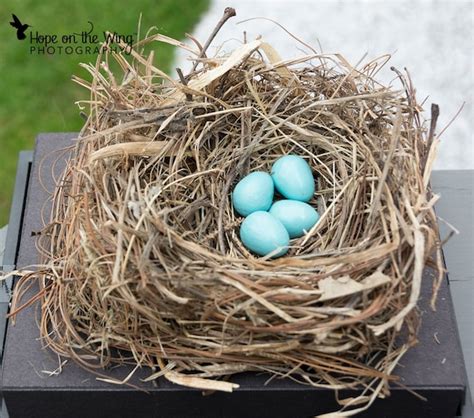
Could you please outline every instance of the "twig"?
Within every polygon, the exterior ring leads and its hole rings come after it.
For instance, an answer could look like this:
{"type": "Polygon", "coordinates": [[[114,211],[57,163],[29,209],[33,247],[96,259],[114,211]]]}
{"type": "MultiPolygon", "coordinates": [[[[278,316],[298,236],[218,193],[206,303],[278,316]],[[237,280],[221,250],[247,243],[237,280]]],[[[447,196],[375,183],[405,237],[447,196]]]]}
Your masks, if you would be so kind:
{"type": "MultiPolygon", "coordinates": [[[[181,83],[185,86],[187,86],[187,81],[183,74],[182,70],[180,68],[176,68],[176,70],[180,79],[181,83]]],[[[186,92],[185,91],[186,100],[188,101],[192,101],[192,96],[190,93],[186,92]]]]}
{"type": "MultiPolygon", "coordinates": [[[[195,61],[192,68],[190,74],[192,74],[195,70],[200,61],[198,60],[204,57],[206,52],[208,48],[219,31],[222,27],[231,17],[236,16],[236,12],[234,8],[228,7],[224,9],[224,13],[211,34],[205,43],[199,55],[195,61]]],[[[188,77],[189,79],[189,74],[188,77]]]]}
{"type": "Polygon", "coordinates": [[[427,144],[423,158],[422,165],[422,171],[424,171],[429,153],[429,149],[430,150],[434,139],[437,122],[440,112],[439,106],[437,104],[433,103],[432,102],[431,109],[431,116],[429,132],[427,142],[427,144]]]}

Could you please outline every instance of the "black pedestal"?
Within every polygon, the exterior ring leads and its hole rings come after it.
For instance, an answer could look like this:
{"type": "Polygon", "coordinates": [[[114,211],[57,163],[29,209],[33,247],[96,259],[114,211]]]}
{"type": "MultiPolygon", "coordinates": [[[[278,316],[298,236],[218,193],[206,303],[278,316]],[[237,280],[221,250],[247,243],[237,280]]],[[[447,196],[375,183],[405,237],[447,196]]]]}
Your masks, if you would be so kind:
{"type": "MultiPolygon", "coordinates": [[[[51,351],[42,349],[35,320],[38,307],[26,309],[18,315],[16,326],[8,325],[3,362],[2,391],[11,418],[24,417],[34,418],[119,417],[249,417],[309,417],[336,409],[335,395],[332,391],[299,385],[289,380],[274,380],[264,387],[268,376],[247,373],[233,378],[241,387],[233,393],[219,393],[203,396],[200,391],[177,386],[161,379],[154,383],[144,383],[139,380],[149,375],[149,370],[139,370],[130,382],[147,390],[147,393],[126,387],[104,383],[69,361],[60,374],[50,377],[42,371],[58,369],[59,360],[51,351]]],[[[359,417],[396,418],[452,418],[457,414],[464,400],[466,384],[466,375],[447,278],[441,285],[436,313],[430,310],[431,281],[426,270],[419,307],[423,314],[418,346],[409,351],[395,371],[404,385],[428,399],[424,401],[398,386],[394,386],[390,398],[378,399],[371,408],[359,417]]],[[[51,174],[53,164],[60,154],[59,150],[69,146],[76,134],[45,134],[38,137],[26,195],[26,203],[16,261],[18,267],[25,267],[38,261],[34,238],[31,233],[42,228],[41,213],[43,208],[46,220],[49,214],[48,193],[42,188],[39,178],[51,193],[55,186],[51,174]]],[[[107,373],[122,380],[131,370],[126,367],[120,367],[107,373]]],[[[61,172],[65,153],[55,168],[56,176],[61,172]]]]}

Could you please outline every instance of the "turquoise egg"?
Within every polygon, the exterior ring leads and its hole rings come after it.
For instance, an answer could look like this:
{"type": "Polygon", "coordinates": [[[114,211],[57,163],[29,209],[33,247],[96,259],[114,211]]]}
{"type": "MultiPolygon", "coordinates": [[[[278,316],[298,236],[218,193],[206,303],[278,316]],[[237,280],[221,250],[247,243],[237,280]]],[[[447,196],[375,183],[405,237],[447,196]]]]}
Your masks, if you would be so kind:
{"type": "Polygon", "coordinates": [[[233,206],[238,213],[243,216],[247,216],[256,211],[267,211],[272,204],[274,193],[274,185],[271,177],[268,173],[256,171],[249,174],[239,181],[234,190],[232,196],[233,206]]]}
{"type": "Polygon", "coordinates": [[[280,248],[281,250],[272,257],[281,257],[288,251],[289,239],[288,233],[283,224],[276,218],[268,212],[258,211],[249,215],[242,223],[240,229],[240,236],[241,240],[247,249],[259,255],[264,256],[280,248]]]}
{"type": "Polygon", "coordinates": [[[303,158],[296,155],[288,155],[278,159],[273,165],[271,171],[271,175],[273,179],[275,187],[280,194],[286,198],[305,202],[309,201],[312,197],[315,191],[315,184],[313,175],[310,167],[306,161],[303,158]]]}
{"type": "Polygon", "coordinates": [[[306,232],[310,230],[319,220],[319,214],[314,208],[307,203],[295,200],[281,200],[274,203],[270,209],[269,213],[279,220],[280,220],[288,232],[290,238],[294,238],[301,237],[306,232]]]}

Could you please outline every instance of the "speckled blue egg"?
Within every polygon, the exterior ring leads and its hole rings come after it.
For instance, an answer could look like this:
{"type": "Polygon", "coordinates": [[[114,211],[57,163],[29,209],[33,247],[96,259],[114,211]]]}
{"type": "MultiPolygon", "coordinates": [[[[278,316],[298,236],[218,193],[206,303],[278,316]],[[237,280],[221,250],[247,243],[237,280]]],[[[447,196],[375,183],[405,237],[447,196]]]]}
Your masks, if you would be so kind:
{"type": "Polygon", "coordinates": [[[303,158],[296,155],[288,155],[278,159],[273,165],[271,171],[271,175],[273,179],[275,187],[280,194],[286,198],[305,202],[309,201],[312,197],[315,191],[315,184],[313,175],[310,167],[306,161],[303,158]]]}
{"type": "Polygon", "coordinates": [[[287,231],[283,224],[276,218],[268,212],[258,211],[249,215],[242,223],[240,229],[240,239],[247,249],[256,254],[263,256],[267,255],[278,249],[280,249],[276,254],[271,257],[275,258],[284,255],[288,250],[289,240],[289,236],[287,231]]]}
{"type": "Polygon", "coordinates": [[[288,232],[290,238],[295,238],[300,237],[312,228],[319,220],[319,214],[314,208],[307,203],[295,200],[280,200],[273,204],[269,212],[271,214],[279,220],[280,220],[288,232]]]}
{"type": "Polygon", "coordinates": [[[239,181],[233,191],[232,198],[233,206],[238,213],[243,216],[247,216],[257,211],[267,211],[272,204],[274,193],[274,185],[271,177],[268,173],[256,171],[249,174],[239,181]]]}

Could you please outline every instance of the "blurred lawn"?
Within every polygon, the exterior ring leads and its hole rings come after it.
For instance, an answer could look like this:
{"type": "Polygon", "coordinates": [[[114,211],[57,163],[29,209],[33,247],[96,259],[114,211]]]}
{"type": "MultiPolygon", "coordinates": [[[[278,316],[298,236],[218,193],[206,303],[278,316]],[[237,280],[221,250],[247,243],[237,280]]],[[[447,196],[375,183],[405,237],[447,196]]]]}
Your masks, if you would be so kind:
{"type": "MultiPolygon", "coordinates": [[[[209,0],[137,0],[125,3],[111,0],[88,0],[69,2],[54,0],[36,1],[3,0],[0,5],[0,106],[0,225],[7,224],[15,175],[18,152],[23,149],[32,149],[35,136],[41,132],[79,131],[82,125],[78,107],[73,103],[77,100],[87,98],[87,91],[71,81],[72,74],[88,77],[84,70],[78,67],[79,62],[95,62],[94,55],[42,55],[30,54],[30,31],[58,35],[89,30],[89,19],[94,25],[94,32],[102,40],[102,32],[106,30],[126,34],[136,34],[139,16],[142,12],[141,39],[150,26],[156,26],[159,32],[181,40],[186,32],[190,32],[208,6],[209,0]],[[20,41],[16,39],[15,31],[9,24],[13,12],[22,22],[34,26],[26,31],[27,39],[20,41]]],[[[173,58],[173,48],[159,43],[154,43],[156,65],[169,71],[173,58]]]]}

